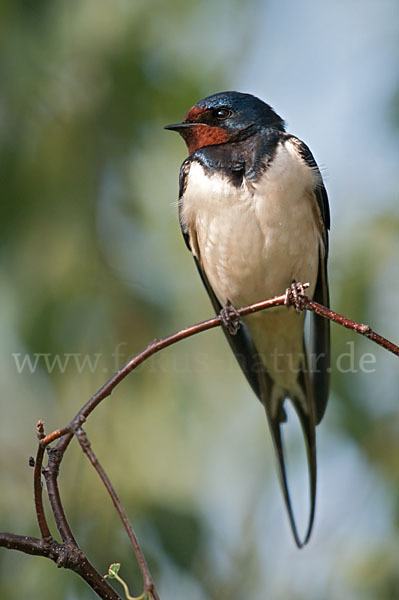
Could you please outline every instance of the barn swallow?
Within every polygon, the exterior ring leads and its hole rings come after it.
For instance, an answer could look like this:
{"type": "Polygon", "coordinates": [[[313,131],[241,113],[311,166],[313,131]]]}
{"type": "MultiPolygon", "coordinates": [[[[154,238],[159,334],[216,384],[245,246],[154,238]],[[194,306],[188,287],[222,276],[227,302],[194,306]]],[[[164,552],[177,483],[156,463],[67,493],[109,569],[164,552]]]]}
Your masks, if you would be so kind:
{"type": "MultiPolygon", "coordinates": [[[[179,219],[183,235],[216,312],[221,313],[225,307],[242,307],[286,292],[294,282],[309,282],[308,296],[329,307],[329,296],[327,276],[328,234],[330,223],[328,198],[318,166],[305,143],[285,131],[285,123],[269,105],[250,94],[228,91],[210,96],[198,102],[188,112],[181,123],[165,126],[183,136],[189,153],[180,170],[179,219]]],[[[330,352],[329,321],[311,313],[310,320],[309,350],[305,349],[304,312],[297,313],[293,306],[274,308],[244,317],[237,332],[225,323],[224,332],[242,370],[265,409],[277,458],[277,468],[290,523],[296,544],[301,547],[309,541],[315,514],[316,486],[316,425],[322,420],[329,394],[330,352]],[[291,400],[301,423],[308,456],[310,507],[307,529],[303,540],[299,536],[289,494],[282,440],[282,425],[286,418],[284,402],[291,400]]]]}

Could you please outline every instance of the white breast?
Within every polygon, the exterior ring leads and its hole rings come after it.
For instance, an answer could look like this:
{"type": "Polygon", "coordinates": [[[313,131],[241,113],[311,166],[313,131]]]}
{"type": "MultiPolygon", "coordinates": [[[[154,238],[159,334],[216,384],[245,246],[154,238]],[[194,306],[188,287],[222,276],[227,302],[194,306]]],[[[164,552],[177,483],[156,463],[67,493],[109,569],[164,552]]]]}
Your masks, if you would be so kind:
{"type": "MultiPolygon", "coordinates": [[[[238,307],[284,293],[294,279],[301,282],[310,282],[310,296],[314,292],[318,268],[320,237],[317,208],[314,191],[318,183],[316,174],[298,155],[290,141],[280,143],[273,161],[258,181],[254,183],[244,180],[241,187],[236,187],[222,174],[208,174],[198,162],[193,162],[189,171],[187,185],[182,201],[182,220],[191,237],[193,253],[197,252],[208,279],[222,306],[229,300],[238,307]]],[[[303,321],[295,313],[284,308],[261,313],[248,318],[247,322],[259,351],[269,352],[270,345],[286,352],[301,352],[303,321]],[[300,334],[292,347],[295,330],[300,334]],[[287,337],[287,325],[290,331],[287,337]]]]}

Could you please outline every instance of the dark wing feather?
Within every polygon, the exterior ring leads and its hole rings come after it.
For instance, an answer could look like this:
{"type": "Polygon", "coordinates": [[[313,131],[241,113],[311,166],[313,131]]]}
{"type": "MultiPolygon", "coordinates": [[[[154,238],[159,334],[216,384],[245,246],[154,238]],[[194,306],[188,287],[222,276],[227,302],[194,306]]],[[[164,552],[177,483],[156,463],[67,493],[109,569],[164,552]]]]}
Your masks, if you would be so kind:
{"type": "MultiPolygon", "coordinates": [[[[315,413],[316,424],[320,423],[325,411],[329,396],[330,380],[330,321],[311,312],[310,317],[310,374],[312,393],[315,405],[315,413]]],[[[329,307],[329,293],[327,271],[327,263],[329,246],[328,233],[330,226],[330,213],[327,193],[323,183],[322,177],[316,162],[310,150],[304,143],[293,136],[288,136],[295,145],[300,155],[307,165],[318,175],[319,183],[315,192],[322,228],[322,236],[324,247],[319,253],[319,269],[313,299],[323,305],[329,307]]]]}
{"type": "Polygon", "coordinates": [[[190,155],[186,160],[182,163],[179,175],[179,194],[178,207],[179,221],[184,240],[189,250],[192,251],[189,240],[189,235],[187,231],[184,226],[181,215],[182,209],[182,198],[186,189],[187,185],[187,180],[188,174],[191,166],[192,160],[190,155]]]}
{"type": "MultiPolygon", "coordinates": [[[[312,365],[311,366],[311,377],[313,396],[315,400],[316,415],[316,424],[319,424],[324,414],[328,401],[330,385],[330,366],[331,362],[330,353],[330,321],[313,313],[310,316],[311,322],[310,327],[311,337],[310,344],[312,365]]],[[[329,293],[327,273],[326,256],[320,256],[319,261],[319,269],[313,300],[329,308],[329,293]]]]}
{"type": "Polygon", "coordinates": [[[324,229],[324,242],[326,251],[326,255],[328,255],[328,231],[330,228],[330,213],[327,193],[323,183],[321,174],[317,164],[310,150],[306,145],[306,144],[294,136],[288,134],[285,138],[290,140],[295,146],[299,154],[308,166],[318,175],[319,181],[316,191],[316,197],[318,206],[324,229]]]}

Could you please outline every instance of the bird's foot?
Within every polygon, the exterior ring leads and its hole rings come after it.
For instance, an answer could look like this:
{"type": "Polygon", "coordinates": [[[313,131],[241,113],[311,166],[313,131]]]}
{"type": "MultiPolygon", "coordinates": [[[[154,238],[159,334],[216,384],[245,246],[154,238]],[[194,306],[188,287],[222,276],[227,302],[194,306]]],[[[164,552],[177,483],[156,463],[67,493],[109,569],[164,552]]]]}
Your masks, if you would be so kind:
{"type": "Polygon", "coordinates": [[[226,305],[220,312],[220,317],[223,327],[227,330],[230,335],[236,335],[240,327],[240,315],[238,311],[234,307],[228,299],[226,305]]]}
{"type": "Polygon", "coordinates": [[[286,291],[286,296],[284,304],[287,306],[294,306],[297,313],[299,314],[304,308],[304,303],[305,289],[309,287],[309,283],[302,284],[297,282],[294,280],[291,285],[286,291]]]}

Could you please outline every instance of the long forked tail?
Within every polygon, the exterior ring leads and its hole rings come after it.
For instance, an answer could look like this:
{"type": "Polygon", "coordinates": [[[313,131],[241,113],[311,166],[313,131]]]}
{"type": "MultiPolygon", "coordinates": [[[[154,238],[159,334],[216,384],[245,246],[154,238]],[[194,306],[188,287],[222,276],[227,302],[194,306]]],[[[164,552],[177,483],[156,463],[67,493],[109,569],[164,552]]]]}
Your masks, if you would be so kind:
{"type": "MultiPolygon", "coordinates": [[[[293,535],[298,548],[302,548],[309,540],[312,530],[315,514],[316,492],[317,465],[316,460],[316,444],[315,419],[311,396],[308,395],[310,390],[306,384],[303,386],[306,390],[307,406],[309,412],[304,410],[303,403],[293,400],[293,404],[301,424],[304,438],[306,445],[309,475],[310,508],[306,533],[303,540],[300,539],[292,506],[288,483],[286,470],[281,427],[282,427],[280,415],[274,416],[271,412],[270,403],[265,400],[264,405],[272,437],[276,455],[278,473],[285,503],[293,535]]],[[[268,384],[267,388],[271,389],[273,383],[267,374],[268,384]]]]}

